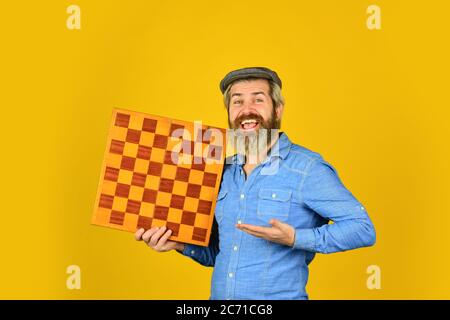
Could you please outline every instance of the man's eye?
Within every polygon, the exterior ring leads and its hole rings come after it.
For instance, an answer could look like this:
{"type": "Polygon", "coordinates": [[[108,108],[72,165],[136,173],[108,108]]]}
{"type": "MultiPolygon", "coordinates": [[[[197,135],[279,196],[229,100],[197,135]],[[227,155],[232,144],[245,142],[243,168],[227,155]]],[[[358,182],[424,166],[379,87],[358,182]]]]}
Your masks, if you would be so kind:
{"type": "Polygon", "coordinates": [[[263,99],[256,99],[256,102],[263,102],[263,99]]]}
{"type": "Polygon", "coordinates": [[[235,102],[234,100],[234,104],[239,104],[242,102],[240,100],[236,100],[235,102]]]}

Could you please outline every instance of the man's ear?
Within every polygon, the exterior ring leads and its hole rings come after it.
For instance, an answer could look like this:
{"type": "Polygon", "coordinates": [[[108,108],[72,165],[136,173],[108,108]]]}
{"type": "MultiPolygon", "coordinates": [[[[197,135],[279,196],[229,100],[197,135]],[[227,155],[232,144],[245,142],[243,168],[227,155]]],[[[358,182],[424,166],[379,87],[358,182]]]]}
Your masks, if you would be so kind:
{"type": "Polygon", "coordinates": [[[284,105],[282,104],[280,104],[276,107],[275,112],[276,110],[277,119],[281,119],[284,109],[284,105]]]}

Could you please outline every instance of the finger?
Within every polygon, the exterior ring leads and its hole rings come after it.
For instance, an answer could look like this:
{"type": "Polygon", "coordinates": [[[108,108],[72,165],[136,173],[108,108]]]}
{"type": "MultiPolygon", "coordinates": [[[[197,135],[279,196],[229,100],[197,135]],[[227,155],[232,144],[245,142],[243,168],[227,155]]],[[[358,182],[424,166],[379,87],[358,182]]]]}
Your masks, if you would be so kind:
{"type": "Polygon", "coordinates": [[[148,230],[143,234],[142,239],[144,241],[147,243],[148,243],[150,239],[153,235],[159,228],[157,227],[153,227],[155,228],[152,228],[148,230]]]}
{"type": "Polygon", "coordinates": [[[264,234],[259,233],[251,231],[252,230],[241,230],[253,236],[264,239],[268,240],[267,236],[264,234]]]}
{"type": "Polygon", "coordinates": [[[271,219],[269,223],[274,227],[282,229],[280,228],[283,228],[285,224],[280,221],[277,219],[271,219]]]}
{"type": "Polygon", "coordinates": [[[269,233],[272,228],[270,227],[264,227],[252,225],[246,224],[238,224],[237,227],[241,229],[246,228],[244,229],[250,230],[254,232],[265,233],[263,234],[269,233]]]}
{"type": "Polygon", "coordinates": [[[143,228],[138,229],[135,233],[135,239],[136,241],[140,241],[142,240],[141,238],[144,233],[145,233],[145,229],[143,228]]]}
{"type": "Polygon", "coordinates": [[[157,231],[153,234],[148,243],[149,246],[154,247],[163,233],[167,230],[166,226],[163,226],[157,231]]]}
{"type": "Polygon", "coordinates": [[[164,234],[158,241],[154,248],[155,249],[157,250],[162,249],[167,242],[168,238],[171,236],[172,232],[172,230],[168,229],[164,234]]]}

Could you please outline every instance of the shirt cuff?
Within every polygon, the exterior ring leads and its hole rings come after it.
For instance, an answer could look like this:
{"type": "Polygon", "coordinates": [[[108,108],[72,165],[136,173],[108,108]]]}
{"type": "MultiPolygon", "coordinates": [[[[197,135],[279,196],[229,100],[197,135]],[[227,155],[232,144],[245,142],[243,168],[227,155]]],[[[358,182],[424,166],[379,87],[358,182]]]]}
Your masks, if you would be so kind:
{"type": "Polygon", "coordinates": [[[298,249],[310,251],[315,251],[315,234],[313,229],[296,229],[295,235],[295,239],[293,247],[293,249],[298,249]]]}
{"type": "Polygon", "coordinates": [[[184,249],[181,253],[186,256],[190,257],[194,257],[196,255],[197,251],[197,246],[193,245],[191,245],[185,244],[185,248],[184,249]]]}

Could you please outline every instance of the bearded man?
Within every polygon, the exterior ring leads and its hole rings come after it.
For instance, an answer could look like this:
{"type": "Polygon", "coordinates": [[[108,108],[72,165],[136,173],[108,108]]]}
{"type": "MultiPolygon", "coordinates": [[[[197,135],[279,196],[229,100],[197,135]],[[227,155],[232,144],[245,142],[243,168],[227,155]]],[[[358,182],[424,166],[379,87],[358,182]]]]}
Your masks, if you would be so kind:
{"type": "Polygon", "coordinates": [[[237,153],[226,161],[215,209],[215,219],[209,247],[204,247],[170,241],[171,230],[164,228],[140,229],[135,233],[136,240],[141,240],[154,250],[161,252],[175,250],[203,265],[214,267],[211,283],[211,299],[223,300],[228,299],[308,299],[306,288],[309,271],[308,267],[316,253],[332,253],[374,245],[376,236],[374,227],[364,207],[342,183],[335,168],[318,153],[291,142],[286,133],[279,131],[285,103],[281,93],[282,83],[276,72],[264,67],[250,67],[229,72],[220,83],[228,116],[228,122],[238,143],[237,153]]]}

